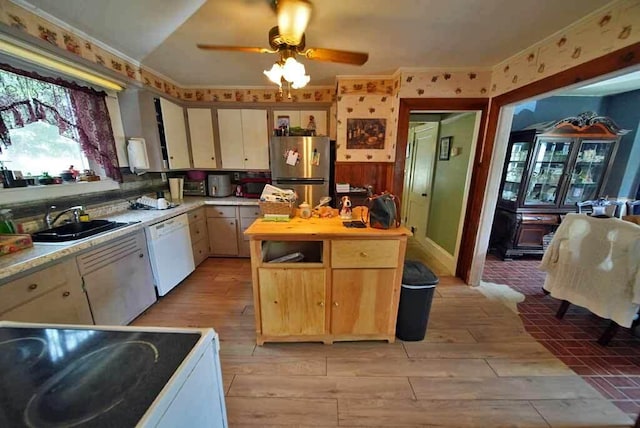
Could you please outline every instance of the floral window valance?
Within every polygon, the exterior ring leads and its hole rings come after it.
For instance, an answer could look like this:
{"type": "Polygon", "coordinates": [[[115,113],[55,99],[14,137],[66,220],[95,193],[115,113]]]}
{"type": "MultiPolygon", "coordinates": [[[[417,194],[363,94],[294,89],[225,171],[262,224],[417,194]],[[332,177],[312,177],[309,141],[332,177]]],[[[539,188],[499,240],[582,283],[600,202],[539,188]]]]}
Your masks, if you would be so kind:
{"type": "Polygon", "coordinates": [[[11,145],[9,130],[22,127],[36,121],[41,120],[58,127],[60,134],[78,142],[85,155],[102,166],[107,176],[119,181],[121,177],[117,161],[115,142],[105,99],[106,93],[59,79],[45,77],[35,73],[17,69],[5,64],[0,64],[0,69],[8,73],[0,73],[0,150],[11,145]]]}

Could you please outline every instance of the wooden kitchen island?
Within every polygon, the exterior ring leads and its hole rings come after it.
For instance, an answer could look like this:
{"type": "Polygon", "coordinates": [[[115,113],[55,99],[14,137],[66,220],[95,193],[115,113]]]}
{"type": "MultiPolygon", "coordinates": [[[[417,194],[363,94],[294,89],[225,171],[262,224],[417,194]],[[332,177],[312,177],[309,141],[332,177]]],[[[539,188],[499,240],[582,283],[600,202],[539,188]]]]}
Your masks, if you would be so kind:
{"type": "Polygon", "coordinates": [[[268,222],[258,219],[244,232],[250,243],[257,344],[261,345],[267,342],[321,342],[328,344],[338,341],[369,340],[386,340],[391,343],[395,341],[395,328],[407,239],[412,233],[404,227],[387,230],[368,228],[346,228],[338,217],[302,219],[296,216],[289,222],[268,222]],[[297,262],[272,262],[277,258],[288,255],[301,256],[305,258],[297,262]]]}

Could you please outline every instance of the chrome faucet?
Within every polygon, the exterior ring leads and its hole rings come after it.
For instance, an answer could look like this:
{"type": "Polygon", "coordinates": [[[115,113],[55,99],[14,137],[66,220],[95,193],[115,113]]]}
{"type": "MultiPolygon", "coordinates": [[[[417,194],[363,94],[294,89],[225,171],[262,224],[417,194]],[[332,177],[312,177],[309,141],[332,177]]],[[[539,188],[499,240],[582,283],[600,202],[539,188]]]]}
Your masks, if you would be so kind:
{"type": "Polygon", "coordinates": [[[63,215],[69,212],[73,212],[73,221],[77,223],[80,222],[80,214],[84,209],[83,205],[75,206],[71,207],[62,211],[55,217],[51,221],[51,211],[57,207],[52,204],[47,211],[44,217],[44,221],[46,225],[49,229],[53,227],[57,220],[63,215]]]}

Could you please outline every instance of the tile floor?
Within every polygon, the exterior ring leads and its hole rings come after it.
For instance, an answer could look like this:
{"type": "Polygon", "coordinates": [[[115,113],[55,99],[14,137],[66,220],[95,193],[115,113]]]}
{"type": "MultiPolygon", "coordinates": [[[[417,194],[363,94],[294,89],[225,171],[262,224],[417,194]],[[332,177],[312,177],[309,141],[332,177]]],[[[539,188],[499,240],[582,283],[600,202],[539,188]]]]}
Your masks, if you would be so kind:
{"type": "Polygon", "coordinates": [[[614,338],[607,347],[600,346],[596,341],[607,326],[609,322],[591,314],[588,310],[572,305],[562,321],[554,317],[561,302],[541,292],[546,273],[538,270],[539,260],[523,258],[511,261],[504,261],[491,255],[487,258],[483,275],[484,281],[509,285],[526,295],[526,299],[518,307],[525,329],[539,342],[621,409],[634,417],[640,413],[640,337],[634,336],[630,329],[620,329],[614,338]]]}

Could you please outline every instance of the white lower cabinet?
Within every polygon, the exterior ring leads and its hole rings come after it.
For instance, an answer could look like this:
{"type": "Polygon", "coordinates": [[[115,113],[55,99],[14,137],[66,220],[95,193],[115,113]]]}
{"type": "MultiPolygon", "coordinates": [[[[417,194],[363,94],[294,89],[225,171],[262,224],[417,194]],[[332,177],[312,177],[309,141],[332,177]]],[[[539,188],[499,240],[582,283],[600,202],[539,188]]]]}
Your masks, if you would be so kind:
{"type": "Polygon", "coordinates": [[[86,296],[82,288],[82,281],[73,258],[67,260],[29,274],[0,285],[0,320],[23,322],[78,324],[92,324],[92,318],[86,296]]]}
{"type": "Polygon", "coordinates": [[[156,296],[146,243],[143,232],[134,234],[112,241],[82,255],[77,257],[78,266],[80,270],[95,324],[102,325],[124,325],[130,322],[156,301],[156,296]]]}

